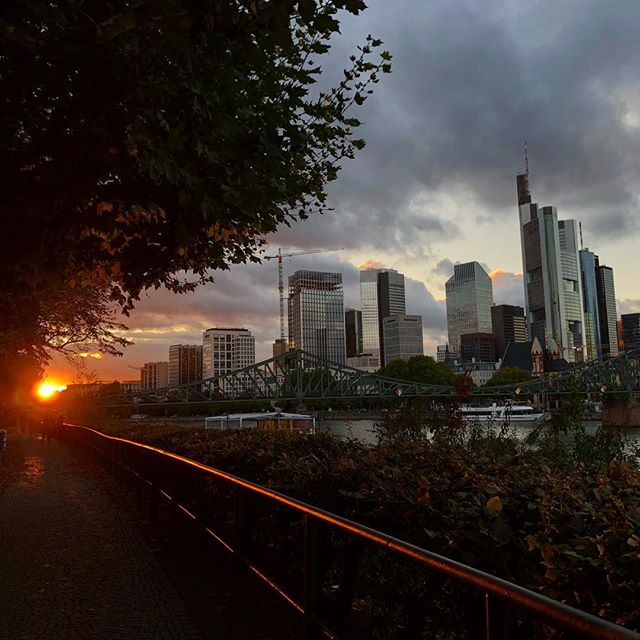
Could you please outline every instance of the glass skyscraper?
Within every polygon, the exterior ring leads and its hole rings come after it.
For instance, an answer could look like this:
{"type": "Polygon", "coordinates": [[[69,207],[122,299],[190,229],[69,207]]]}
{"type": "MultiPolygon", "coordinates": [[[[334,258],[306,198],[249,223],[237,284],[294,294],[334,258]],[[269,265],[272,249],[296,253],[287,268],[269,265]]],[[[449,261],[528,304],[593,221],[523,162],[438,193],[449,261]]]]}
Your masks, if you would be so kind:
{"type": "Polygon", "coordinates": [[[598,259],[596,255],[588,249],[581,249],[579,253],[581,270],[583,300],[585,323],[585,336],[586,356],[587,360],[599,359],[602,355],[601,343],[596,278],[596,267],[598,259]]]}
{"type": "Polygon", "coordinates": [[[556,207],[549,206],[541,207],[531,201],[527,174],[517,175],[519,215],[523,263],[526,315],[530,339],[538,338],[541,344],[547,346],[552,338],[569,362],[584,359],[585,327],[576,225],[574,220],[558,220],[556,207]]]}
{"type": "Polygon", "coordinates": [[[475,333],[492,333],[492,322],[491,309],[493,301],[492,279],[477,261],[454,265],[454,273],[445,285],[448,337],[450,350],[454,350],[458,354],[462,353],[460,335],[475,333]]]}
{"type": "Polygon", "coordinates": [[[384,343],[383,320],[387,317],[406,314],[404,275],[392,269],[379,269],[373,268],[360,271],[360,282],[362,321],[362,344],[364,353],[370,353],[378,357],[383,365],[384,343]]]}
{"type": "Polygon", "coordinates": [[[613,269],[605,265],[600,265],[596,256],[596,283],[600,332],[600,341],[603,356],[617,356],[619,351],[617,340],[617,313],[614,282],[613,269]]]}
{"type": "Polygon", "coordinates": [[[289,277],[288,321],[289,325],[289,349],[299,349],[337,363],[345,364],[345,321],[342,277],[340,273],[299,270],[289,277]]]}

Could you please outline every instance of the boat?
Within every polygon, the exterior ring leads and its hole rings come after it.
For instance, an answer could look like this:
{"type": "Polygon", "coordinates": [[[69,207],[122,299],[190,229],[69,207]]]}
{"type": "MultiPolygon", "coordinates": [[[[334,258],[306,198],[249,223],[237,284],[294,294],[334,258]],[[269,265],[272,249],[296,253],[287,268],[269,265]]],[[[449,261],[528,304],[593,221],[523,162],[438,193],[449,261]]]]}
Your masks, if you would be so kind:
{"type": "Polygon", "coordinates": [[[312,415],[281,412],[276,412],[227,414],[205,418],[205,428],[222,430],[233,429],[255,428],[265,430],[281,430],[298,431],[304,433],[316,433],[316,419],[312,415]]]}
{"type": "Polygon", "coordinates": [[[465,422],[480,422],[478,423],[490,422],[496,424],[515,424],[536,425],[546,420],[550,417],[548,413],[540,411],[529,405],[519,404],[508,404],[500,405],[494,403],[490,406],[479,407],[471,406],[463,406],[461,409],[462,417],[465,422]]]}

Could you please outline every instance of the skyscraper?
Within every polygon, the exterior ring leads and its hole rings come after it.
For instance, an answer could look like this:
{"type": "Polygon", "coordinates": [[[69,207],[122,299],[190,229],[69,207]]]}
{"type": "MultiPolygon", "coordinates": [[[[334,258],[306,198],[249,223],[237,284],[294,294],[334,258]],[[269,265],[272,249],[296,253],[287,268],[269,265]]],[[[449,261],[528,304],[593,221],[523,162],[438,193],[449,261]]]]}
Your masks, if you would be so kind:
{"type": "Polygon", "coordinates": [[[583,313],[576,224],[574,220],[558,221],[556,207],[549,206],[541,207],[531,201],[527,173],[517,176],[517,185],[524,279],[526,315],[530,339],[538,338],[539,342],[548,347],[552,338],[568,361],[582,360],[584,352],[584,317],[583,313]]]}
{"type": "Polygon", "coordinates": [[[578,231],[578,225],[575,220],[567,219],[558,221],[558,227],[561,261],[561,276],[564,293],[565,319],[567,327],[567,336],[568,340],[567,347],[569,351],[569,361],[585,361],[585,326],[582,288],[582,281],[579,256],[578,231]]]}
{"type": "Polygon", "coordinates": [[[392,269],[372,269],[360,271],[360,283],[362,318],[363,351],[379,356],[381,364],[384,364],[384,334],[382,330],[382,323],[385,318],[395,315],[402,315],[406,314],[404,275],[392,269]]]}
{"type": "Polygon", "coordinates": [[[580,260],[585,327],[585,336],[586,358],[588,360],[599,359],[602,355],[600,332],[596,275],[597,256],[587,248],[579,251],[580,260]]]}
{"type": "Polygon", "coordinates": [[[463,362],[489,362],[494,363],[497,361],[496,352],[496,339],[494,333],[488,333],[478,332],[463,334],[460,337],[461,344],[460,351],[460,356],[463,362]]]}
{"type": "Polygon", "coordinates": [[[211,328],[203,332],[203,374],[205,378],[210,378],[255,364],[255,340],[250,331],[244,328],[211,328]]]}
{"type": "Polygon", "coordinates": [[[509,343],[520,343],[527,342],[528,336],[525,315],[523,307],[512,305],[503,304],[491,306],[492,331],[496,338],[496,355],[498,359],[502,358],[509,343]]]}
{"type": "Polygon", "coordinates": [[[622,328],[621,333],[625,351],[633,351],[640,350],[640,313],[633,313],[629,314],[623,314],[621,317],[621,322],[622,328]]]}
{"type": "Polygon", "coordinates": [[[291,349],[300,349],[323,358],[340,363],[345,363],[345,322],[342,277],[342,273],[321,272],[305,270],[299,270],[289,277],[288,319],[289,327],[289,345],[291,349]]]}
{"type": "Polygon", "coordinates": [[[460,335],[470,333],[491,333],[492,329],[491,312],[493,301],[492,279],[477,261],[454,265],[454,273],[445,285],[446,293],[446,305],[449,348],[460,354],[460,335]]]}
{"type": "MultiPolygon", "coordinates": [[[[603,356],[618,356],[617,331],[616,323],[617,319],[617,314],[613,270],[613,269],[605,265],[600,265],[596,256],[596,284],[600,333],[600,343],[603,356]]],[[[626,341],[625,342],[625,348],[627,348],[626,341]]]]}
{"type": "Polygon", "coordinates": [[[395,359],[401,359],[406,360],[413,356],[420,355],[424,355],[422,324],[422,316],[418,315],[403,315],[395,314],[384,318],[383,322],[384,348],[384,354],[383,362],[388,363],[395,359]]]}
{"type": "Polygon", "coordinates": [[[345,309],[345,316],[346,353],[347,358],[358,356],[363,353],[362,324],[362,314],[360,310],[352,309],[345,309]]]}
{"type": "Polygon", "coordinates": [[[169,373],[168,378],[169,386],[175,386],[192,383],[202,380],[202,359],[203,347],[200,345],[171,345],[169,349],[169,373]]]}

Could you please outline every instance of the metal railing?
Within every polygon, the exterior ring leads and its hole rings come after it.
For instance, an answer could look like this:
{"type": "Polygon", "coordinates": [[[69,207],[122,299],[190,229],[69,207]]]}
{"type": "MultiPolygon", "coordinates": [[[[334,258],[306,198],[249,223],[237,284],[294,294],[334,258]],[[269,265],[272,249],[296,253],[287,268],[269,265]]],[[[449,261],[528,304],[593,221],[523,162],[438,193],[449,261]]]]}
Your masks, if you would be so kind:
{"type": "Polygon", "coordinates": [[[640,640],[640,634],[559,602],[502,579],[234,475],[156,447],[113,436],[80,425],[65,425],[65,435],[89,445],[118,469],[149,488],[151,515],[157,517],[159,502],[164,499],[224,547],[303,616],[305,638],[339,638],[370,637],[423,638],[429,637],[484,638],[488,640],[560,638],[585,638],[605,640],[640,640]],[[372,576],[388,583],[380,589],[376,600],[372,576]],[[440,616],[428,606],[438,600],[436,608],[445,611],[440,616]],[[440,632],[447,625],[454,630],[450,636],[440,632]],[[378,635],[371,635],[371,623],[376,624],[378,635]],[[375,565],[373,573],[363,570],[368,565],[375,565]],[[424,635],[426,628],[433,629],[433,636],[424,635]],[[276,542],[267,533],[276,530],[276,542]],[[395,629],[392,635],[379,625],[395,629]]]}

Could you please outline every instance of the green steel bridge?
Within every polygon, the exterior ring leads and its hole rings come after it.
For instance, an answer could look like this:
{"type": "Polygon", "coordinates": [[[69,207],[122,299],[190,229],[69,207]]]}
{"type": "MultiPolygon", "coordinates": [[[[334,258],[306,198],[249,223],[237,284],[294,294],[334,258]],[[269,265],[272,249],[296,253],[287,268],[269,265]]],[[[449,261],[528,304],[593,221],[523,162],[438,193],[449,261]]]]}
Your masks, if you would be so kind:
{"type": "MultiPolygon", "coordinates": [[[[142,405],[169,403],[181,403],[236,402],[246,400],[261,400],[274,401],[322,399],[369,399],[398,397],[439,399],[456,398],[457,394],[454,386],[429,384],[394,379],[332,362],[300,350],[294,350],[247,367],[200,381],[175,387],[122,394],[117,399],[123,404],[142,405]]],[[[468,397],[469,401],[495,398],[500,399],[537,396],[562,396],[574,393],[587,394],[615,394],[626,393],[638,398],[640,394],[640,356],[622,353],[619,357],[577,366],[566,372],[536,377],[518,384],[475,388],[468,397]]]]}

